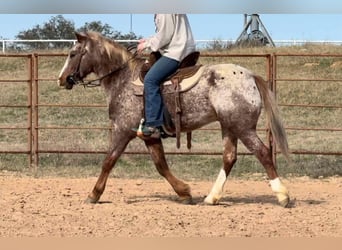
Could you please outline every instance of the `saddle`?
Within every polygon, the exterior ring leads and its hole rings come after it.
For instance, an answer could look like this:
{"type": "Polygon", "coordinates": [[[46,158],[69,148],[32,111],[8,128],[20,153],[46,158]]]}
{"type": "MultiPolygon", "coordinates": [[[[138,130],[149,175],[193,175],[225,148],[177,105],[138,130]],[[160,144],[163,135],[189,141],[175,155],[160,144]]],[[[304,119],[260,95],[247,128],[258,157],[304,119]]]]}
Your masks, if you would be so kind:
{"type": "MultiPolygon", "coordinates": [[[[200,52],[196,51],[192,53],[191,53],[182,60],[177,71],[165,80],[167,81],[175,77],[182,79],[190,77],[196,73],[198,69],[201,65],[196,65],[197,62],[199,58],[200,52]]],[[[158,60],[161,56],[160,52],[151,52],[149,56],[149,59],[143,64],[139,77],[140,81],[143,82],[145,76],[154,63],[158,60]]]]}
{"type": "MultiPolygon", "coordinates": [[[[204,68],[200,65],[196,65],[200,55],[200,52],[196,51],[196,52],[191,53],[181,61],[180,65],[177,71],[165,80],[161,87],[163,94],[173,94],[174,96],[175,109],[174,112],[175,120],[175,124],[172,123],[170,114],[168,110],[164,110],[164,120],[168,127],[174,127],[175,131],[175,135],[168,131],[165,131],[169,136],[176,137],[176,144],[177,148],[180,148],[181,115],[182,111],[181,109],[180,94],[181,93],[189,90],[197,84],[202,73],[204,68]]],[[[148,71],[152,66],[162,55],[158,52],[151,52],[147,61],[143,65],[140,72],[139,77],[132,83],[136,86],[135,91],[135,95],[143,95],[143,84],[144,78],[148,71]]],[[[187,132],[187,148],[190,149],[191,147],[191,132],[187,132]]],[[[163,130],[167,130],[164,126],[163,130]]]]}

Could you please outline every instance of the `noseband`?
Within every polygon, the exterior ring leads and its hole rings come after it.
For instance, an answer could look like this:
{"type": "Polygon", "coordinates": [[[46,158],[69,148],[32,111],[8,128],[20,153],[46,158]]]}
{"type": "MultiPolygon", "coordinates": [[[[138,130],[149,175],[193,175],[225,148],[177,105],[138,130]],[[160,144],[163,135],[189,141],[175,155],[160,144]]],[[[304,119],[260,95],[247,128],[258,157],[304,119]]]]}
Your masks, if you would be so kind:
{"type": "Polygon", "coordinates": [[[66,80],[69,85],[73,86],[74,85],[78,85],[76,84],[81,83],[84,81],[81,79],[79,79],[80,74],[79,70],[80,70],[81,61],[84,54],[86,54],[85,44],[83,44],[81,48],[81,50],[79,54],[76,55],[80,57],[79,58],[76,71],[73,73],[67,76],[66,80]]]}

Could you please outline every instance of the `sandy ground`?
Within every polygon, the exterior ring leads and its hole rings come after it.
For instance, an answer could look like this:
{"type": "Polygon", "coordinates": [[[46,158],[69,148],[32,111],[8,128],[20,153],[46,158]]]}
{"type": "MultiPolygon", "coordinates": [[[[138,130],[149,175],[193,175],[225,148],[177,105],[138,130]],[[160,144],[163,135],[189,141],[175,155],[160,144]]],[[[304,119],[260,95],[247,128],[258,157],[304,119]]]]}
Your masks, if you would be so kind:
{"type": "Polygon", "coordinates": [[[84,200],[95,183],[96,178],[73,179],[65,178],[36,178],[24,176],[20,177],[0,172],[0,237],[19,237],[26,236],[31,237],[46,236],[69,237],[81,236],[90,237],[205,237],[295,237],[342,236],[342,178],[338,177],[326,179],[314,180],[305,177],[283,180],[290,192],[292,200],[290,208],[283,208],[279,206],[266,180],[248,180],[232,179],[228,181],[225,187],[225,194],[220,204],[215,206],[208,206],[201,203],[211,187],[212,182],[188,182],[191,186],[195,205],[185,205],[178,203],[177,197],[169,185],[163,180],[153,180],[145,179],[133,180],[110,178],[105,191],[98,204],[85,204],[84,200]]]}

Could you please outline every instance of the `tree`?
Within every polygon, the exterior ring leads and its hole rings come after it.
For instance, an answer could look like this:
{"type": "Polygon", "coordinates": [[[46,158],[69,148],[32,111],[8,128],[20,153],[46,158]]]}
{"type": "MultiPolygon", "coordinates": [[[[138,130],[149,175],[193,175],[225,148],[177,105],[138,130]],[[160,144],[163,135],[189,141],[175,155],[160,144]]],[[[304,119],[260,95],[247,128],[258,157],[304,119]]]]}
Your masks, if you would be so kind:
{"type": "MultiPolygon", "coordinates": [[[[25,40],[47,40],[52,39],[50,40],[63,39],[74,39],[75,26],[73,21],[67,20],[61,15],[56,15],[58,16],[53,17],[47,22],[42,25],[37,25],[32,28],[25,31],[21,31],[16,37],[16,39],[25,40]]],[[[62,48],[69,47],[70,43],[65,42],[55,43],[47,43],[35,42],[33,43],[23,42],[18,45],[26,49],[35,49],[58,48],[62,48]]]]}
{"type": "MultiPolygon", "coordinates": [[[[79,32],[94,31],[101,33],[104,36],[111,39],[116,40],[137,40],[143,37],[137,35],[133,32],[131,32],[127,34],[123,34],[120,32],[113,29],[110,25],[106,24],[102,24],[102,22],[100,21],[94,21],[90,23],[84,23],[86,24],[78,29],[79,32]]],[[[132,44],[133,43],[126,42],[122,45],[128,46],[132,44]]]]}
{"type": "Polygon", "coordinates": [[[43,39],[73,39],[74,37],[74,33],[75,27],[74,22],[70,20],[66,20],[62,15],[58,15],[56,16],[51,18],[48,22],[43,25],[42,29],[42,33],[41,35],[43,39]]]}
{"type": "MultiPolygon", "coordinates": [[[[87,22],[83,26],[76,30],[74,22],[70,20],[65,19],[62,15],[52,16],[49,21],[41,25],[37,25],[30,29],[19,32],[15,39],[26,40],[51,40],[66,39],[75,40],[75,31],[81,32],[90,31],[90,30],[98,32],[107,37],[114,40],[136,40],[141,38],[136,35],[132,32],[125,34],[115,30],[108,24],[104,24],[100,21],[87,22]]],[[[42,49],[60,49],[70,47],[70,42],[53,42],[49,43],[33,42],[22,42],[16,45],[18,46],[23,50],[42,49]]],[[[130,42],[123,45],[130,45],[130,42]]]]}
{"type": "Polygon", "coordinates": [[[94,21],[89,23],[87,22],[81,27],[76,31],[80,32],[95,31],[100,33],[104,36],[111,38],[115,35],[115,32],[110,25],[106,24],[103,25],[101,21],[94,21]]]}

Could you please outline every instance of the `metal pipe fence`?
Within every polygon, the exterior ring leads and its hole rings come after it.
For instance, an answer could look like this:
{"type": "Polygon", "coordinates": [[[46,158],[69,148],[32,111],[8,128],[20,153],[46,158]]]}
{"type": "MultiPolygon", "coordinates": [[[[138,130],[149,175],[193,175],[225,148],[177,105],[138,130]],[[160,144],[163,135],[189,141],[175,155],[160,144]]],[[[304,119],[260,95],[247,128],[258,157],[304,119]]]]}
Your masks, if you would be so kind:
{"type": "MultiPolygon", "coordinates": [[[[0,39],[0,48],[3,54],[14,52],[24,52],[35,51],[40,49],[49,50],[54,50],[57,48],[68,48],[77,41],[74,39],[35,39],[28,40],[10,39],[0,39]]],[[[315,44],[319,45],[324,44],[341,46],[342,42],[341,40],[307,40],[289,39],[284,40],[273,40],[276,47],[289,46],[301,46],[307,44],[315,44]]],[[[217,44],[218,46],[222,48],[226,46],[233,45],[236,43],[236,39],[199,39],[195,40],[197,48],[202,49],[212,48],[213,44],[217,44]]],[[[117,42],[122,43],[136,43],[139,41],[130,39],[126,40],[122,39],[123,40],[116,40],[117,42]]]]}
{"type": "MultiPolygon", "coordinates": [[[[0,73],[0,86],[5,85],[11,87],[19,85],[26,85],[24,92],[26,104],[18,103],[12,99],[5,98],[6,93],[0,93],[0,109],[4,114],[10,110],[20,110],[19,115],[26,112],[25,124],[18,118],[8,121],[0,116],[0,139],[6,137],[8,132],[23,131],[28,139],[18,147],[16,140],[7,143],[4,138],[0,144],[0,154],[23,154],[27,155],[29,166],[39,166],[39,155],[44,154],[105,154],[110,143],[112,135],[112,130],[109,119],[105,121],[94,122],[90,125],[84,124],[66,124],[49,121],[49,113],[45,114],[44,111],[57,109],[61,111],[54,114],[62,115],[66,109],[78,109],[77,120],[91,117],[87,115],[83,116],[79,115],[81,109],[91,113],[105,110],[107,106],[101,98],[96,99],[97,103],[91,100],[85,99],[77,103],[67,101],[67,94],[55,101],[55,93],[50,94],[41,90],[45,88],[52,89],[51,84],[57,88],[55,81],[67,55],[63,53],[36,53],[32,54],[0,54],[1,60],[19,58],[25,60],[19,68],[24,68],[26,73],[17,77],[0,73]],[[105,132],[101,141],[108,140],[98,148],[84,148],[75,143],[75,145],[68,142],[68,137],[61,136],[65,131],[75,133],[80,131],[105,132]],[[51,69],[46,70],[47,65],[50,60],[56,61],[55,72],[51,72],[51,69]],[[52,134],[62,141],[60,145],[57,141],[48,141],[52,134]],[[71,148],[65,148],[70,143],[71,148]]],[[[200,61],[213,60],[215,64],[219,62],[226,63],[242,59],[246,61],[246,65],[242,65],[259,74],[269,81],[269,86],[278,98],[280,108],[289,109],[295,108],[308,109],[329,109],[338,110],[337,115],[342,109],[341,103],[312,103],[286,102],[284,98],[279,100],[279,95],[283,94],[278,87],[286,84],[298,84],[304,82],[321,82],[322,84],[337,83],[341,89],[342,79],[338,77],[314,76],[312,78],[300,77],[296,74],[284,75],[281,62],[284,58],[297,57],[304,59],[310,57],[315,61],[328,58],[342,58],[342,54],[329,55],[325,54],[285,54],[276,53],[272,54],[202,54],[200,61]]],[[[342,128],[339,124],[335,125],[326,125],[319,127],[304,125],[286,125],[286,130],[295,132],[308,131],[312,132],[319,131],[335,133],[342,132],[342,128]]],[[[189,151],[176,149],[171,145],[165,148],[166,154],[203,155],[222,155],[221,150],[205,150],[201,148],[189,151]]],[[[342,150],[332,150],[328,148],[319,150],[290,149],[292,154],[299,154],[342,155],[342,150]]],[[[276,165],[278,152],[265,120],[258,130],[265,132],[266,142],[272,150],[273,160],[276,165]]],[[[124,154],[148,154],[144,150],[128,147],[124,154]]],[[[220,131],[218,125],[202,128],[202,132],[208,129],[220,131]]],[[[242,150],[238,154],[249,155],[248,151],[242,150]]]]}

